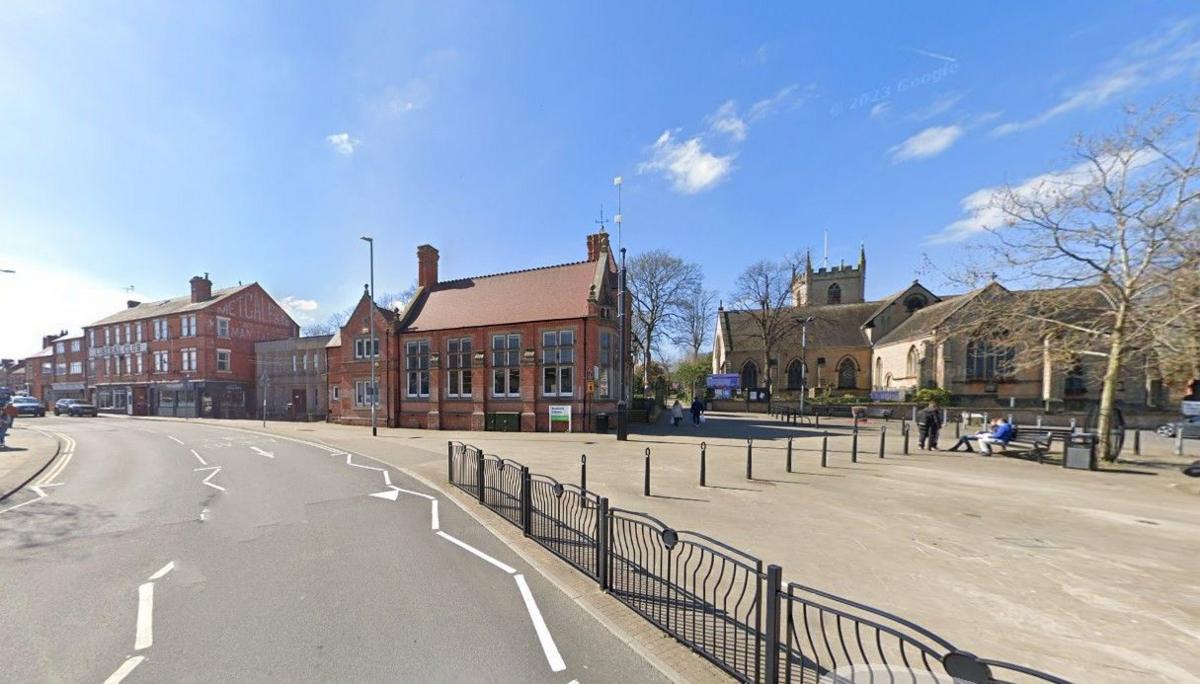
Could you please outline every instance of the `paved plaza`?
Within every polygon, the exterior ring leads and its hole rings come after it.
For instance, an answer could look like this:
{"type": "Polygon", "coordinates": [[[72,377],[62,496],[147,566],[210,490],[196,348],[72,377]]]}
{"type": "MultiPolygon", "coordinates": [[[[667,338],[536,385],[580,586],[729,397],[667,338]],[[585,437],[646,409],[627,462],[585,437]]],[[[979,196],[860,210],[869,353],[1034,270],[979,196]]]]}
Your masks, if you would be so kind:
{"type": "MultiPolygon", "coordinates": [[[[901,615],[982,656],[1016,662],[1080,681],[1198,681],[1200,654],[1193,648],[1200,633],[1200,595],[1196,559],[1200,557],[1200,482],[1181,475],[1177,466],[1190,459],[1172,456],[1169,441],[1144,436],[1142,458],[1102,472],[1075,471],[1013,459],[916,450],[902,456],[898,422],[869,422],[860,433],[858,463],[850,463],[849,421],[826,421],[820,429],[787,426],[766,416],[715,415],[702,427],[643,426],[623,444],[610,435],[494,433],[380,429],[377,439],[365,428],[321,424],[269,423],[267,430],[322,441],[375,457],[445,486],[447,440],[461,440],[564,481],[579,483],[581,454],[588,454],[587,488],[609,497],[614,506],[648,512],[675,528],[699,531],[784,568],[784,577],[901,615]],[[652,497],[642,496],[644,458],[645,448],[652,451],[652,497]],[[707,443],[707,488],[698,486],[700,442],[707,443]],[[746,436],[754,436],[753,480],[746,480],[746,436]],[[889,426],[885,458],[878,458],[879,426],[889,426]],[[786,438],[793,437],[793,473],[785,472],[786,438]],[[829,432],[828,467],[820,467],[820,441],[829,432]]],[[[233,424],[259,430],[258,423],[239,422],[233,424]]]]}

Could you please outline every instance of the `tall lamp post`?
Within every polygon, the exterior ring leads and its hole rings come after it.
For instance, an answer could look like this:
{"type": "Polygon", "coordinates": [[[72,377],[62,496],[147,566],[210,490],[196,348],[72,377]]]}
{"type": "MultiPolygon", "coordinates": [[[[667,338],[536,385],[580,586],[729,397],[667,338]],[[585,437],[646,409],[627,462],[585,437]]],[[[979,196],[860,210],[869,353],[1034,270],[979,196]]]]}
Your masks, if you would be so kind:
{"type": "Polygon", "coordinates": [[[815,320],[814,316],[809,316],[800,322],[802,333],[801,385],[800,406],[800,415],[804,416],[805,400],[807,389],[807,326],[815,320]]]}
{"type": "Polygon", "coordinates": [[[621,193],[623,178],[619,176],[613,180],[618,192],[618,211],[614,218],[618,231],[618,243],[620,255],[620,268],[618,278],[619,364],[620,381],[619,386],[619,396],[617,406],[616,437],[620,442],[628,439],[628,420],[627,365],[626,340],[628,323],[626,313],[626,272],[625,261],[626,251],[623,245],[622,225],[623,219],[621,200],[621,193]]]}
{"type": "Polygon", "coordinates": [[[373,252],[373,238],[368,236],[361,236],[361,240],[365,241],[369,244],[370,274],[369,294],[370,304],[368,312],[369,319],[370,339],[369,357],[371,362],[371,421],[372,435],[377,437],[377,416],[378,390],[376,372],[378,349],[375,326],[375,316],[373,252]]]}

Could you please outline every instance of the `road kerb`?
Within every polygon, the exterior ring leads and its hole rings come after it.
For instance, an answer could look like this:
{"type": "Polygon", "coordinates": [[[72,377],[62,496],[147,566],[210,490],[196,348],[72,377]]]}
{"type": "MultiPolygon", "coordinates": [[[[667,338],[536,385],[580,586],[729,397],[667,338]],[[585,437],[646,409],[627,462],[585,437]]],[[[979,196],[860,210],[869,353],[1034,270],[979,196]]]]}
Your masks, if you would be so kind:
{"type": "Polygon", "coordinates": [[[32,474],[8,491],[0,491],[0,502],[4,501],[14,494],[22,489],[38,477],[57,459],[61,452],[63,444],[61,440],[56,437],[35,428],[29,428],[53,440],[55,444],[55,448],[53,454],[43,463],[32,474]]]}

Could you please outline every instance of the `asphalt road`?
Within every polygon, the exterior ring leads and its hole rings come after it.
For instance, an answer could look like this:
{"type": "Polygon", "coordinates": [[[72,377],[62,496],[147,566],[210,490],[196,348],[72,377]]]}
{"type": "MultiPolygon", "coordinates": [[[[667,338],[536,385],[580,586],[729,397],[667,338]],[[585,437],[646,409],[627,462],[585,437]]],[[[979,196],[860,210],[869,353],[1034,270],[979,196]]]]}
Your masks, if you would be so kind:
{"type": "Polygon", "coordinates": [[[451,502],[439,501],[434,519],[436,493],[375,461],[327,448],[212,426],[135,420],[38,418],[38,427],[69,438],[62,457],[32,486],[0,504],[0,676],[6,681],[399,681],[655,681],[658,672],[451,502]]]}

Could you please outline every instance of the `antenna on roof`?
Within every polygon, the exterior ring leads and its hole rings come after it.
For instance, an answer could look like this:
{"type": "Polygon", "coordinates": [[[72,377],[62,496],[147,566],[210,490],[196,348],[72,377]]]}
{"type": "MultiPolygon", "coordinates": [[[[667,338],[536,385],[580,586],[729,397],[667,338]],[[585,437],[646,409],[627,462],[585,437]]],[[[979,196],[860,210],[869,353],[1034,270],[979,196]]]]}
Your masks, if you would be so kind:
{"type": "Polygon", "coordinates": [[[621,194],[623,179],[622,175],[614,178],[613,183],[617,188],[618,192],[618,211],[613,220],[617,224],[618,232],[618,248],[620,251],[623,247],[622,238],[622,226],[623,220],[621,194]]]}
{"type": "Polygon", "coordinates": [[[598,220],[594,221],[594,223],[599,224],[602,232],[605,232],[605,228],[606,220],[604,214],[604,210],[603,203],[601,203],[600,208],[600,216],[598,220]]]}

